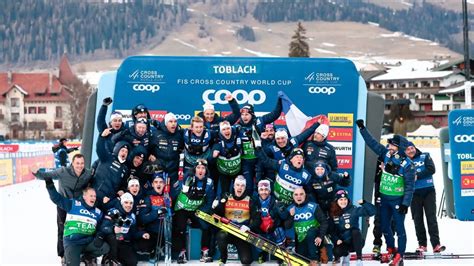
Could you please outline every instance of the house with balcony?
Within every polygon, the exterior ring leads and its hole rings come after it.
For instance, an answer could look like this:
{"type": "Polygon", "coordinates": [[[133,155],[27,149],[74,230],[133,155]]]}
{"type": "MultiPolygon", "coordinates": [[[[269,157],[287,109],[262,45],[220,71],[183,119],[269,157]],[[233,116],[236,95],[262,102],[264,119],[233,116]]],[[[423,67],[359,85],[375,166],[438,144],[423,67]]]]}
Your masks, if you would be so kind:
{"type": "Polygon", "coordinates": [[[50,72],[42,73],[16,73],[12,72],[0,73],[0,135],[13,139],[54,139],[62,137],[70,137],[72,124],[70,103],[72,98],[65,83],[72,80],[73,75],[65,54],[61,60],[58,76],[50,72]]]}
{"type": "Polygon", "coordinates": [[[382,96],[385,100],[385,115],[389,115],[392,104],[404,105],[408,105],[414,117],[415,122],[419,124],[431,124],[437,127],[447,126],[447,115],[449,110],[463,108],[467,107],[464,101],[465,77],[459,68],[439,70],[429,69],[408,69],[406,67],[389,69],[385,72],[379,71],[380,75],[370,75],[370,73],[361,73],[363,77],[367,75],[366,82],[368,90],[376,93],[382,96]]]}

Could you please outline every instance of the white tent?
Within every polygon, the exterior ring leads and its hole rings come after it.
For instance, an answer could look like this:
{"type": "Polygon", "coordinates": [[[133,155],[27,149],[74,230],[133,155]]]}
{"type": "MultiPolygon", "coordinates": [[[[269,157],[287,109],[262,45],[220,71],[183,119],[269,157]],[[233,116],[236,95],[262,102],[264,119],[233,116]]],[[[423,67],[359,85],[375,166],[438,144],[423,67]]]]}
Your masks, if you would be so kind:
{"type": "Polygon", "coordinates": [[[410,137],[438,137],[439,135],[439,129],[437,129],[431,125],[421,125],[419,128],[412,132],[407,133],[407,136],[410,137]]]}

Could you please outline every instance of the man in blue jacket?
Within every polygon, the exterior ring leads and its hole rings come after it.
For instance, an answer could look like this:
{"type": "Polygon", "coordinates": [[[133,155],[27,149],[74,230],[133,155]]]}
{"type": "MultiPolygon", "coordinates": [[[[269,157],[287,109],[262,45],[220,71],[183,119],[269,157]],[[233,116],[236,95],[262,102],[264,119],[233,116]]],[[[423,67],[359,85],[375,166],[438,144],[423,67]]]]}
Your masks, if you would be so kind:
{"type": "Polygon", "coordinates": [[[407,239],[404,223],[405,217],[412,200],[414,190],[415,174],[415,169],[412,161],[408,158],[404,152],[409,143],[407,139],[399,135],[394,135],[388,142],[388,147],[386,147],[373,138],[369,131],[365,128],[363,120],[359,119],[356,123],[365,142],[378,156],[383,157],[381,182],[380,187],[381,205],[380,210],[382,231],[387,243],[388,252],[393,255],[389,265],[393,266],[397,266],[403,263],[403,256],[405,252],[407,239]],[[390,225],[392,218],[396,225],[396,230],[398,238],[398,251],[395,247],[394,236],[390,225]]]}

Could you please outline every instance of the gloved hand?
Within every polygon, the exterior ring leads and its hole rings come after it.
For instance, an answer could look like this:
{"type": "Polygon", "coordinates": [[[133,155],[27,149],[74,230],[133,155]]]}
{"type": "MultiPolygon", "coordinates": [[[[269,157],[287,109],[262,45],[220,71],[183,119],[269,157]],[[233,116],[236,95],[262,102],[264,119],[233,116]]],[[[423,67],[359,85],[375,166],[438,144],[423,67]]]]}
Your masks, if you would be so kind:
{"type": "Polygon", "coordinates": [[[74,151],[78,151],[79,149],[79,147],[74,147],[72,148],[74,151]]]}
{"type": "Polygon", "coordinates": [[[402,214],[407,214],[408,210],[408,206],[402,204],[398,206],[398,212],[402,214]]]}
{"type": "Polygon", "coordinates": [[[107,97],[103,99],[103,105],[107,106],[111,104],[113,101],[111,97],[107,97]]]}
{"type": "Polygon", "coordinates": [[[348,172],[344,172],[343,174],[343,178],[348,179],[350,178],[350,174],[348,172]]]}
{"type": "Polygon", "coordinates": [[[264,233],[268,233],[269,229],[273,227],[274,223],[273,219],[268,215],[261,218],[261,221],[260,228],[264,233]]]}
{"type": "Polygon", "coordinates": [[[93,245],[97,248],[99,248],[103,245],[104,241],[102,238],[97,236],[93,241],[93,245]]]}
{"type": "Polygon", "coordinates": [[[254,140],[254,148],[257,149],[262,147],[262,145],[261,140],[254,140]]]}
{"type": "Polygon", "coordinates": [[[394,175],[398,174],[398,172],[400,168],[400,166],[391,161],[386,164],[385,165],[384,170],[389,173],[394,175]]]}
{"type": "Polygon", "coordinates": [[[112,209],[107,213],[107,217],[108,215],[114,222],[120,218],[120,214],[119,210],[115,209],[112,209]]]}
{"type": "Polygon", "coordinates": [[[358,200],[358,204],[361,205],[362,205],[367,202],[363,199],[359,199],[361,200],[358,200]]]}
{"type": "Polygon", "coordinates": [[[243,234],[244,233],[251,230],[250,229],[249,227],[245,225],[241,225],[240,230],[243,234]]]}
{"type": "Polygon", "coordinates": [[[356,122],[357,125],[359,129],[363,129],[365,128],[364,121],[363,119],[358,119],[356,122]]]}
{"type": "Polygon", "coordinates": [[[158,217],[162,217],[166,215],[167,211],[167,208],[166,207],[162,207],[157,210],[158,217]]]}
{"type": "Polygon", "coordinates": [[[46,184],[47,187],[53,185],[54,187],[54,185],[53,181],[51,177],[45,177],[44,180],[46,184]]]}
{"type": "Polygon", "coordinates": [[[182,187],[182,191],[183,193],[187,193],[188,192],[192,182],[192,178],[187,178],[185,182],[182,187]]]}

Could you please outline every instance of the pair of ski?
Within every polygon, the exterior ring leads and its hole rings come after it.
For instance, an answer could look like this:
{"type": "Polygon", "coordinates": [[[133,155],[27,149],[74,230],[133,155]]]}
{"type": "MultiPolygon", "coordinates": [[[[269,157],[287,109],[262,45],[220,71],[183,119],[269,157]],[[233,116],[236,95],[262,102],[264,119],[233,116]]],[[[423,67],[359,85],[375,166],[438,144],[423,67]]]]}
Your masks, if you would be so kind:
{"type": "Polygon", "coordinates": [[[156,259],[153,263],[153,265],[157,265],[160,257],[160,253],[164,253],[164,264],[167,266],[171,266],[172,244],[172,233],[171,228],[172,224],[171,201],[170,194],[169,196],[170,190],[170,177],[165,173],[163,173],[163,176],[166,181],[166,183],[163,194],[164,196],[164,201],[167,212],[162,221],[162,223],[159,231],[158,236],[157,244],[155,249],[156,259]],[[165,243],[164,248],[164,252],[162,252],[161,247],[162,236],[164,237],[165,243]]]}
{"type": "MultiPolygon", "coordinates": [[[[413,260],[436,259],[474,259],[474,254],[466,254],[444,253],[435,253],[413,252],[406,252],[404,256],[404,260],[413,260]]],[[[388,263],[390,259],[390,254],[386,253],[372,253],[368,254],[362,254],[362,260],[374,260],[381,261],[381,263],[388,263]]],[[[356,254],[351,254],[350,260],[357,260],[356,254]]],[[[445,247],[441,248],[441,252],[445,251],[445,247]]]]}
{"type": "Polygon", "coordinates": [[[196,212],[196,216],[205,221],[232,235],[241,239],[270,254],[282,260],[290,265],[309,265],[309,259],[306,258],[298,254],[293,254],[282,248],[275,243],[261,236],[250,231],[243,232],[240,230],[240,226],[236,224],[224,217],[221,217],[215,214],[214,215],[210,215],[204,212],[198,210],[196,212]]]}

